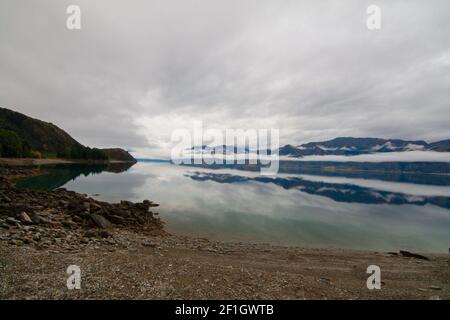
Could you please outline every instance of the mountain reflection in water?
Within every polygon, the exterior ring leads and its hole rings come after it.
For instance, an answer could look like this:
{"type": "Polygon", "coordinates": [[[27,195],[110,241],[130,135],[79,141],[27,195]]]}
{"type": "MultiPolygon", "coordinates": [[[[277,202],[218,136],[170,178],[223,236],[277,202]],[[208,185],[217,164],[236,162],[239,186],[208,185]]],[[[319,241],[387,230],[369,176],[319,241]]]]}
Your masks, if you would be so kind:
{"type": "Polygon", "coordinates": [[[303,246],[385,250],[399,250],[434,252],[447,252],[450,242],[450,214],[449,207],[450,187],[449,176],[415,171],[433,172],[446,167],[440,165],[408,164],[349,165],[336,167],[336,171],[332,171],[328,164],[300,164],[281,165],[279,174],[273,177],[261,176],[257,167],[248,168],[244,166],[208,168],[192,166],[181,166],[159,161],[140,161],[133,166],[119,164],[109,165],[62,165],[41,167],[47,174],[19,181],[18,187],[49,189],[61,187],[88,195],[101,201],[116,202],[127,200],[135,202],[150,199],[160,204],[158,211],[166,224],[167,230],[172,233],[221,240],[261,242],[303,246]],[[399,169],[408,171],[394,172],[399,169]]]}
{"type": "Polygon", "coordinates": [[[440,196],[419,196],[374,189],[351,184],[331,183],[316,181],[312,181],[297,177],[292,177],[282,178],[278,177],[274,178],[261,176],[253,177],[244,176],[221,173],[201,172],[196,172],[185,175],[196,181],[214,181],[220,183],[240,183],[253,181],[263,183],[271,183],[286,189],[297,189],[306,193],[328,197],[338,202],[360,203],[371,204],[383,204],[400,205],[405,204],[422,205],[431,204],[450,209],[450,197],[440,196]]]}

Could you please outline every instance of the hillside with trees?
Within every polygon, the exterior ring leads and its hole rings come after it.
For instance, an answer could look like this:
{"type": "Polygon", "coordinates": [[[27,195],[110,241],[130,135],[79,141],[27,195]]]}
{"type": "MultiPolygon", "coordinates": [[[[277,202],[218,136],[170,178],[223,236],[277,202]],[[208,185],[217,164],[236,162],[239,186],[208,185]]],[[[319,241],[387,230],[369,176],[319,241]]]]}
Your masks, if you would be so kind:
{"type": "Polygon", "coordinates": [[[95,160],[106,161],[110,160],[135,162],[136,161],[127,151],[120,149],[112,154],[109,149],[90,148],[81,144],[60,128],[53,124],[29,117],[23,114],[4,108],[0,108],[0,157],[9,158],[56,158],[80,160],[95,160]]]}

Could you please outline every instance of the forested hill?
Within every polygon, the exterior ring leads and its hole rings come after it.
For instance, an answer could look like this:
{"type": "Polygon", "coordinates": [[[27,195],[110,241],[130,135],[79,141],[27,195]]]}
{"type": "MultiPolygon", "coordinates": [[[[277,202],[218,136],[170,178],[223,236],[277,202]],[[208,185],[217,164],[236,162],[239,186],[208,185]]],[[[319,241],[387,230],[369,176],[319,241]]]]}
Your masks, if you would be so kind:
{"type": "Polygon", "coordinates": [[[23,114],[4,108],[0,108],[0,157],[9,157],[16,158],[20,157],[29,158],[57,158],[74,159],[97,160],[135,161],[133,157],[127,152],[123,150],[113,153],[96,148],[85,147],[63,130],[53,124],[29,117],[23,114]]]}

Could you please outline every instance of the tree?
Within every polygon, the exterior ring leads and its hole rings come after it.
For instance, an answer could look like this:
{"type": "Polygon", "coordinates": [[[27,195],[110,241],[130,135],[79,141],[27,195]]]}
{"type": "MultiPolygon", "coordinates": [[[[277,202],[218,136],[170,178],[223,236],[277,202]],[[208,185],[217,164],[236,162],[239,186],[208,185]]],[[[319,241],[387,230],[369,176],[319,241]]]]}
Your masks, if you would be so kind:
{"type": "Polygon", "coordinates": [[[25,157],[24,153],[22,140],[20,138],[15,132],[7,130],[0,129],[0,146],[1,154],[0,152],[1,157],[25,157]]]}

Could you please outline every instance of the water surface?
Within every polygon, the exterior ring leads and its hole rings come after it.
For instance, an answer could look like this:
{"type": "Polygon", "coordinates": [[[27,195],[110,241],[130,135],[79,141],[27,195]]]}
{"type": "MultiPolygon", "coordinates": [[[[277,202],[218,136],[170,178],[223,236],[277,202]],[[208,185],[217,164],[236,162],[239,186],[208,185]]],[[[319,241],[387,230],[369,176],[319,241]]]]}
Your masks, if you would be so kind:
{"type": "Polygon", "coordinates": [[[447,252],[450,245],[450,178],[440,175],[409,175],[399,174],[397,179],[391,174],[347,173],[326,171],[296,172],[281,173],[274,177],[261,177],[258,171],[237,170],[232,168],[211,168],[179,166],[164,162],[140,162],[131,167],[117,167],[69,165],[60,165],[48,167],[51,174],[27,179],[18,183],[18,187],[44,188],[49,189],[61,187],[87,194],[99,200],[115,202],[122,200],[139,201],[149,199],[160,204],[158,211],[167,225],[168,230],[176,233],[223,240],[265,242],[279,244],[318,247],[336,247],[378,250],[406,250],[430,252],[447,252]]]}

